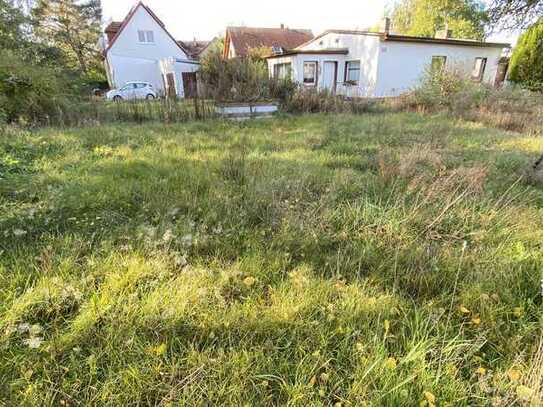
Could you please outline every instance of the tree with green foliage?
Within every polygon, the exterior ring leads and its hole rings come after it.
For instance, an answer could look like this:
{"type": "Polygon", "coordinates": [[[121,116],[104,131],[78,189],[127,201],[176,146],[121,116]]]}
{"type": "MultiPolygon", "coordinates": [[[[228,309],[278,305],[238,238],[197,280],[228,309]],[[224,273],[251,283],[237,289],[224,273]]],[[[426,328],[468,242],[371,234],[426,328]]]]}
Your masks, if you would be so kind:
{"type": "Polygon", "coordinates": [[[511,58],[509,74],[509,79],[514,82],[518,83],[529,89],[539,91],[543,91],[543,16],[521,36],[511,58]]]}
{"type": "Polygon", "coordinates": [[[101,62],[97,46],[101,33],[101,27],[102,9],[100,0],[88,0],[84,1],[68,0],[38,0],[32,11],[34,23],[34,32],[36,36],[62,50],[69,68],[78,70],[82,74],[86,75],[97,69],[101,70],[101,62]]]}
{"type": "Polygon", "coordinates": [[[488,20],[483,4],[476,0],[402,0],[395,5],[392,12],[393,26],[394,31],[402,34],[427,37],[433,37],[437,31],[446,27],[453,31],[453,36],[459,38],[465,38],[481,40],[485,38],[485,25],[488,20]]]}
{"type": "Polygon", "coordinates": [[[25,28],[29,22],[29,21],[20,10],[14,7],[9,0],[0,0],[0,48],[5,49],[14,49],[21,46],[22,43],[26,41],[27,30],[25,28]]]}
{"type": "Polygon", "coordinates": [[[488,11],[490,17],[490,21],[495,28],[500,29],[512,29],[514,30],[527,28],[536,21],[543,15],[543,0],[490,0],[488,11]]]}

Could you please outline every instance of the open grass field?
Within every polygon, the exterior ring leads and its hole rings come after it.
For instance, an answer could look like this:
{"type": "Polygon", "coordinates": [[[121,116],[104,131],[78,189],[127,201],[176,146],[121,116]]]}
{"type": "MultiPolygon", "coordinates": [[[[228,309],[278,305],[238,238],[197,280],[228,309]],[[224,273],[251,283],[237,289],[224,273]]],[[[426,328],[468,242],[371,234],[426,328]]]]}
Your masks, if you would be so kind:
{"type": "Polygon", "coordinates": [[[171,125],[115,125],[74,129],[10,130],[0,138],[0,405],[188,405],[342,405],[451,405],[538,405],[543,385],[542,300],[543,258],[543,187],[530,184],[522,175],[543,150],[543,138],[497,130],[441,116],[396,113],[392,114],[283,116],[271,120],[237,123],[217,121],[171,125]]]}

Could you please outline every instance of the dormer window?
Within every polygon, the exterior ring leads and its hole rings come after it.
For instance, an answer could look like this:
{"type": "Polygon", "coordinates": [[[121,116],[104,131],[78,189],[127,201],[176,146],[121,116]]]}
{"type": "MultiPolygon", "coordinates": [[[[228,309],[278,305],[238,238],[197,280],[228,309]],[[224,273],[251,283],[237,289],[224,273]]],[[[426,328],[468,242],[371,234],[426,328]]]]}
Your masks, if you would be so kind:
{"type": "Polygon", "coordinates": [[[140,43],[154,43],[154,33],[153,31],[145,30],[138,30],[138,39],[140,43]]]}

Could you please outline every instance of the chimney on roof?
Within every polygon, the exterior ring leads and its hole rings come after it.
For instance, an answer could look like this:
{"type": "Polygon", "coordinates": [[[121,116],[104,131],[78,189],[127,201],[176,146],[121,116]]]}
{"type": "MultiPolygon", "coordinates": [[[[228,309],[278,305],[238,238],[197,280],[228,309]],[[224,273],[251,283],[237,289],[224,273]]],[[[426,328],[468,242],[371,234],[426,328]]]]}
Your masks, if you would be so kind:
{"type": "Polygon", "coordinates": [[[391,19],[389,17],[385,17],[382,22],[382,26],[381,29],[383,33],[388,34],[390,33],[392,25],[391,19]]]}
{"type": "Polygon", "coordinates": [[[280,27],[281,29],[285,29],[285,25],[282,23],[281,22],[280,27]]]}
{"type": "Polygon", "coordinates": [[[440,30],[437,30],[434,36],[435,38],[442,39],[448,39],[452,38],[453,31],[448,28],[448,24],[445,24],[445,25],[444,29],[440,30]]]}

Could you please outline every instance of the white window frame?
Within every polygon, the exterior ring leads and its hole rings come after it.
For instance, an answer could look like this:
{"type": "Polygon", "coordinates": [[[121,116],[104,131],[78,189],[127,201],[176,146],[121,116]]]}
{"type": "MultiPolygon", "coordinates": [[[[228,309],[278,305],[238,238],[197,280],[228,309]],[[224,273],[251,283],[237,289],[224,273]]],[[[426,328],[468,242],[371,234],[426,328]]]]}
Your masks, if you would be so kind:
{"type": "Polygon", "coordinates": [[[141,44],[153,44],[155,43],[154,36],[154,31],[150,30],[138,30],[138,42],[141,44]]]}
{"type": "Polygon", "coordinates": [[[292,72],[292,63],[290,62],[285,62],[281,63],[278,63],[274,65],[273,71],[273,75],[274,79],[279,79],[279,80],[291,78],[292,72]]]}
{"type": "Polygon", "coordinates": [[[345,73],[344,82],[347,84],[351,84],[357,86],[360,82],[361,65],[361,61],[359,60],[351,60],[345,62],[345,73]],[[350,80],[349,77],[349,73],[351,70],[354,71],[358,70],[358,76],[356,80],[350,80]],[[349,65],[353,63],[358,63],[358,69],[355,69],[349,68],[349,65]]]}
{"type": "Polygon", "coordinates": [[[472,72],[471,76],[472,80],[478,82],[482,82],[483,80],[486,69],[488,62],[488,58],[484,57],[476,57],[474,63],[473,71],[472,72]],[[480,65],[478,67],[478,65],[479,60],[480,61],[480,65]]]}
{"type": "Polygon", "coordinates": [[[302,76],[302,81],[304,85],[304,86],[313,87],[317,86],[318,80],[318,61],[303,61],[302,76]],[[313,82],[306,82],[305,70],[306,66],[307,65],[312,65],[314,68],[313,82]]]}

